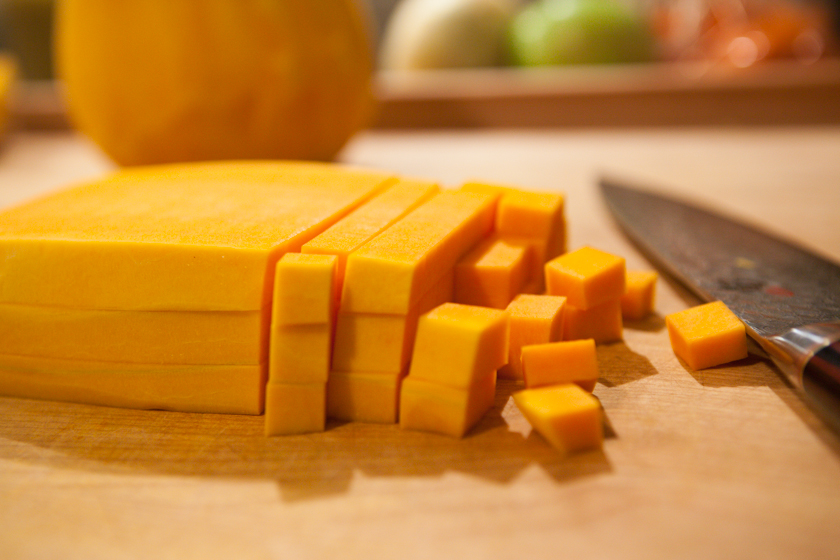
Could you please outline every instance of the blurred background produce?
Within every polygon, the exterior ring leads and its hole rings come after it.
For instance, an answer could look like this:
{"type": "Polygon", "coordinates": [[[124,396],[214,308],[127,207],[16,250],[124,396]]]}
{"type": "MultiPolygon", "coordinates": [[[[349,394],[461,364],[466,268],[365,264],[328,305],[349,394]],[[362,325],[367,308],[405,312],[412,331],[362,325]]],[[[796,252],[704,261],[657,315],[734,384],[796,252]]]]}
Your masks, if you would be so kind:
{"type": "MultiPolygon", "coordinates": [[[[721,62],[744,68],[764,59],[784,58],[810,62],[837,51],[838,0],[540,0],[504,2],[506,11],[496,8],[492,26],[487,23],[491,8],[503,3],[490,0],[378,0],[378,16],[384,19],[384,40],[380,45],[380,60],[382,68],[402,70],[461,67],[465,65],[459,54],[482,48],[489,52],[498,44],[507,44],[507,52],[494,58],[496,64],[533,66],[690,60],[721,62]],[[437,53],[434,57],[424,56],[433,46],[437,53]],[[509,16],[506,23],[500,22],[503,13],[509,16]]],[[[487,66],[491,57],[475,58],[475,66],[487,66]]]]}
{"type": "Polygon", "coordinates": [[[616,0],[538,0],[523,8],[509,23],[510,59],[514,64],[530,66],[543,66],[565,64],[589,64],[650,62],[655,59],[655,40],[649,23],[643,16],[616,0]]]}
{"type": "Polygon", "coordinates": [[[380,50],[380,61],[383,68],[389,70],[418,70],[440,68],[461,68],[495,66],[503,64],[507,59],[506,35],[517,6],[516,0],[405,0],[398,4],[388,20],[380,50]]]}
{"type": "MultiPolygon", "coordinates": [[[[514,67],[554,68],[554,85],[571,84],[571,92],[593,91],[580,73],[562,74],[565,68],[593,69],[594,91],[629,91],[648,80],[640,74],[628,82],[628,68],[657,68],[656,76],[688,76],[682,63],[692,64],[692,79],[716,68],[737,76],[740,69],[765,67],[764,61],[787,64],[779,80],[761,78],[763,87],[833,82],[837,64],[828,64],[828,73],[803,77],[790,70],[827,60],[838,61],[839,0],[331,0],[325,3],[297,0],[162,1],[60,0],[77,11],[59,31],[60,44],[53,45],[54,0],[0,0],[0,46],[14,54],[25,86],[17,97],[17,113],[43,113],[51,109],[44,89],[62,66],[72,123],[96,141],[116,162],[135,163],[240,157],[292,157],[329,160],[354,133],[370,123],[401,126],[417,108],[406,104],[395,118],[389,111],[388,102],[440,97],[450,91],[503,98],[513,91],[539,97],[540,88],[527,90],[528,73],[514,67]],[[460,77],[461,70],[497,68],[492,77],[460,77]],[[372,78],[382,111],[371,113],[369,85],[372,78]],[[402,79],[408,75],[429,76],[437,70],[449,71],[424,82],[402,79]],[[143,6],[145,16],[128,16],[133,6],[143,6]],[[51,59],[56,49],[64,54],[62,65],[51,59]],[[289,23],[293,17],[303,17],[303,23],[289,23]],[[344,6],[339,16],[334,5],[344,6]]],[[[429,106],[425,108],[456,127],[493,120],[463,111],[429,106]]],[[[52,109],[60,118],[29,118],[28,122],[64,122],[65,108],[54,101],[52,109]]],[[[533,124],[537,116],[523,115],[516,123],[533,124]]],[[[425,116],[414,119],[411,126],[426,123],[425,116]]],[[[604,114],[627,114],[618,108],[604,114]]]]}

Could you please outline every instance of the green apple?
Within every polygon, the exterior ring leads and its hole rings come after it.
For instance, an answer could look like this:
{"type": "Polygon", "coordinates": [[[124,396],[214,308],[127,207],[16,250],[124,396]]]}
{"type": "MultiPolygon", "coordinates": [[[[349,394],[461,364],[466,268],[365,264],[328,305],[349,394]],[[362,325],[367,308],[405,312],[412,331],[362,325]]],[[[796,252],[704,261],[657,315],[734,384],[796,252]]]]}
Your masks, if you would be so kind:
{"type": "Polygon", "coordinates": [[[530,66],[570,64],[591,64],[645,62],[654,59],[654,37],[646,22],[616,0],[539,0],[527,6],[513,18],[509,31],[509,44],[513,63],[530,66]]]}

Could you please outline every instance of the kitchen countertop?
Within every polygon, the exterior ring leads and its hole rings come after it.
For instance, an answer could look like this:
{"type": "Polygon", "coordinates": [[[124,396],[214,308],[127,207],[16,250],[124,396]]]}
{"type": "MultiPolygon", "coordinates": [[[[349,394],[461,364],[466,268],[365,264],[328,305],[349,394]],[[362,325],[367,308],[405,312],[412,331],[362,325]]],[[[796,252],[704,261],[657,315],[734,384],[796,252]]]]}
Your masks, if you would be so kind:
{"type": "MultiPolygon", "coordinates": [[[[666,279],[659,280],[656,316],[625,327],[625,342],[599,346],[600,379],[595,391],[606,413],[604,448],[563,458],[532,432],[509,398],[516,386],[502,382],[495,406],[464,440],[404,431],[393,425],[331,424],[325,433],[265,439],[262,417],[136,411],[0,397],[0,558],[296,559],[301,558],[594,558],[617,559],[840,558],[836,527],[840,512],[840,443],[765,360],[755,357],[704,371],[690,371],[671,353],[663,317],[698,301],[666,279]]],[[[840,262],[840,126],[800,127],[563,130],[378,131],[360,134],[345,149],[341,160],[439,180],[449,186],[471,178],[565,192],[571,249],[587,244],[625,256],[631,269],[651,267],[612,222],[594,186],[599,172],[610,172],[694,200],[773,230],[840,262]]],[[[0,151],[0,208],[112,168],[93,146],[68,131],[11,134],[0,151]]]]}

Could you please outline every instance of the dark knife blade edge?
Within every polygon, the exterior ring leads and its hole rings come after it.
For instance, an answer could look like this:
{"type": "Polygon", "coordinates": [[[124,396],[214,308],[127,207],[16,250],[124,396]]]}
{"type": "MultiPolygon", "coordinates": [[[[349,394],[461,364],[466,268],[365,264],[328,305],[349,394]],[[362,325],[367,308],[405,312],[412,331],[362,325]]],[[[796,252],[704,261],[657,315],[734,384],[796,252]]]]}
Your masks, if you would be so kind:
{"type": "MultiPolygon", "coordinates": [[[[748,332],[770,356],[779,368],[798,389],[802,391],[814,407],[834,429],[840,432],[840,319],[835,294],[831,292],[832,302],[829,321],[807,324],[789,324],[779,332],[769,335],[765,332],[758,332],[748,320],[744,320],[748,332]]],[[[748,233],[747,237],[757,237],[765,243],[774,244],[808,262],[812,259],[819,264],[819,268],[826,267],[833,288],[840,286],[840,269],[837,265],[779,237],[697,206],[637,188],[611,178],[603,177],[599,183],[608,206],[620,227],[651,262],[672,276],[704,300],[724,299],[701,287],[700,282],[685,273],[653,244],[645,239],[643,233],[636,230],[624,211],[616,201],[616,194],[628,193],[645,197],[659,205],[670,205],[698,215],[720,225],[748,233]]],[[[808,294],[804,301],[809,305],[814,305],[813,294],[808,294]]]]}

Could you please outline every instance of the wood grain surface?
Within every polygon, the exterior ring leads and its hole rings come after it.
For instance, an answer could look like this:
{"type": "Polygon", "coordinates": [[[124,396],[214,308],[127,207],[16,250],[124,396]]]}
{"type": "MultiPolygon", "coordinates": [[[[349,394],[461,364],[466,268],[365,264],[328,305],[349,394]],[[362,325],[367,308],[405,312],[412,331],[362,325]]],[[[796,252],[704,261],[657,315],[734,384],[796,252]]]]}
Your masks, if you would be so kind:
{"type": "MultiPolygon", "coordinates": [[[[464,440],[404,431],[393,425],[333,424],[321,435],[263,438],[261,417],[136,411],[0,397],[0,559],[226,558],[247,559],[370,558],[840,559],[836,527],[840,512],[840,444],[767,362],[758,356],[701,372],[688,369],[670,351],[663,316],[697,302],[679,287],[662,278],[658,287],[657,316],[625,327],[625,342],[598,347],[600,378],[595,393],[606,411],[607,437],[602,450],[562,458],[531,430],[508,398],[516,386],[502,383],[494,408],[464,440]]],[[[699,201],[774,230],[840,262],[840,127],[553,131],[373,132],[357,136],[343,152],[342,160],[442,181],[447,186],[472,178],[566,192],[571,248],[589,244],[623,255],[633,269],[650,266],[620,233],[598,197],[594,179],[606,171],[699,201]]],[[[111,165],[92,145],[68,132],[12,134],[0,152],[0,208],[110,169],[111,165]]]]}

